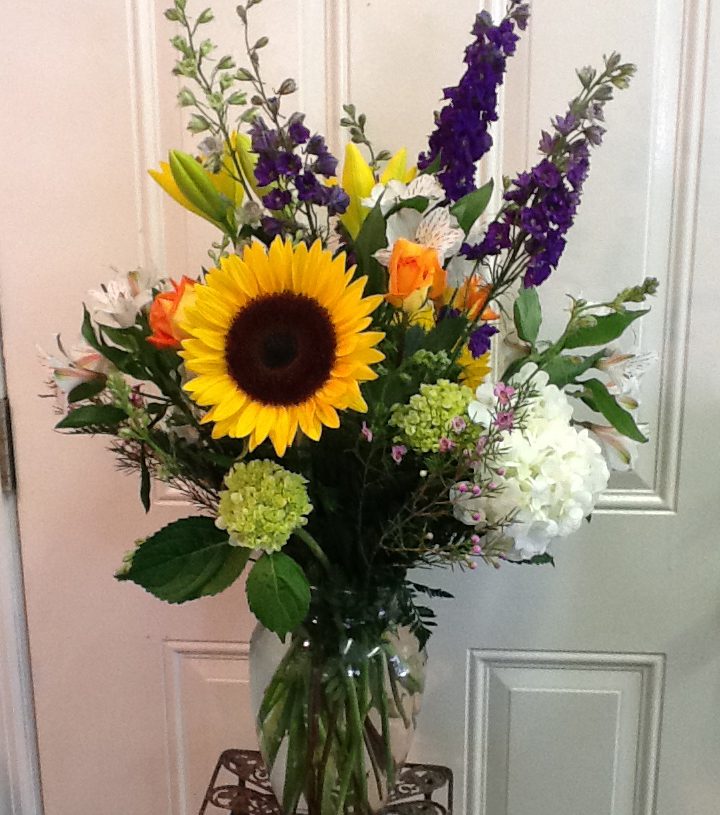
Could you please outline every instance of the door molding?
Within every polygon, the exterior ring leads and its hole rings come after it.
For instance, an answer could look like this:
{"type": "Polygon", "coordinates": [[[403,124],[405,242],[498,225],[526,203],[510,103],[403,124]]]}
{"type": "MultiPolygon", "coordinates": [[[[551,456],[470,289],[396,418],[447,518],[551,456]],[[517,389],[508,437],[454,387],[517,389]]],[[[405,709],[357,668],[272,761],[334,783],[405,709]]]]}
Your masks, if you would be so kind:
{"type": "MultiPolygon", "coordinates": [[[[24,590],[15,492],[0,492],[0,654],[4,655],[0,662],[0,810],[11,815],[43,815],[43,809],[28,638],[24,590]]],[[[2,351],[2,335],[0,330],[0,401],[7,396],[2,351]]]]}

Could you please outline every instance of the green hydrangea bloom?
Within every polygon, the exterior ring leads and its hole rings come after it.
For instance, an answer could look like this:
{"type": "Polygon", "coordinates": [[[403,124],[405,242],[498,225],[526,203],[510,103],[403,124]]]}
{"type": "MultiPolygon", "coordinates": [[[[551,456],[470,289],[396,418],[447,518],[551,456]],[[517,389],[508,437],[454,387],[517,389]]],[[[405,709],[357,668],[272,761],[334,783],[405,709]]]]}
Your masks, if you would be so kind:
{"type": "Polygon", "coordinates": [[[306,516],[313,510],[306,489],[307,480],[302,476],[289,471],[274,462],[263,460],[255,460],[247,462],[238,462],[227,474],[224,480],[227,490],[221,491],[217,527],[228,531],[231,544],[270,552],[281,550],[294,530],[308,522],[306,516]]]}
{"type": "Polygon", "coordinates": [[[450,436],[453,418],[466,417],[469,404],[473,397],[472,390],[464,386],[441,378],[435,385],[424,384],[420,386],[420,392],[411,397],[408,404],[393,406],[389,423],[401,431],[395,439],[416,451],[425,453],[438,452],[441,438],[450,436]]]}

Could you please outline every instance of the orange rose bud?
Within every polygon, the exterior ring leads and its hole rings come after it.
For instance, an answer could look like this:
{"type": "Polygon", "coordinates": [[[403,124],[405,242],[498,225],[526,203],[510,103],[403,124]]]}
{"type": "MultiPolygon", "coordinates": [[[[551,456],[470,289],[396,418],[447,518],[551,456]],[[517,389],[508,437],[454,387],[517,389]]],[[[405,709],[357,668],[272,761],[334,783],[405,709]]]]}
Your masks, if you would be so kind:
{"type": "Polygon", "coordinates": [[[476,321],[479,315],[483,321],[491,321],[499,319],[499,314],[487,306],[488,300],[492,286],[480,282],[477,276],[473,275],[457,290],[450,289],[446,292],[445,299],[446,304],[452,302],[454,308],[459,309],[465,313],[470,321],[476,321]]]}
{"type": "Polygon", "coordinates": [[[179,348],[183,339],[187,336],[180,326],[184,318],[187,307],[193,303],[196,297],[194,290],[196,282],[184,275],[179,285],[172,280],[173,291],[160,293],[155,298],[149,311],[149,323],[153,333],[147,340],[157,348],[179,348]]]}
{"type": "Polygon", "coordinates": [[[434,298],[444,291],[446,283],[446,274],[440,263],[437,251],[433,248],[421,245],[402,238],[397,240],[393,248],[389,266],[390,279],[386,299],[394,306],[410,312],[417,311],[428,297],[434,298]]]}

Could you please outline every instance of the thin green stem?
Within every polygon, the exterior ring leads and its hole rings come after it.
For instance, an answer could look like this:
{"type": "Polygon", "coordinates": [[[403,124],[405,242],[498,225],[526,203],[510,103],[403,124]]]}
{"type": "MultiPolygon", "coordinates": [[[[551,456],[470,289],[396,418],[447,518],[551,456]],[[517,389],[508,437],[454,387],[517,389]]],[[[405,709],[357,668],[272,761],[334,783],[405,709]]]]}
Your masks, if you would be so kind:
{"type": "Polygon", "coordinates": [[[332,572],[332,566],[327,556],[322,549],[319,543],[304,529],[300,527],[295,530],[293,534],[302,540],[308,547],[312,553],[324,567],[329,574],[332,572]]]}

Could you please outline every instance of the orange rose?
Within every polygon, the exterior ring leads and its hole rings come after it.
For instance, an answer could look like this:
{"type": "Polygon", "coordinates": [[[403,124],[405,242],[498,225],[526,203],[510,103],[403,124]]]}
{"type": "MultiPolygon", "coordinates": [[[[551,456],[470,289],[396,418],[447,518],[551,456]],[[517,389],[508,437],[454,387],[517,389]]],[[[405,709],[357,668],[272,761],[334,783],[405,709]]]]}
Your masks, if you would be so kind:
{"type": "Polygon", "coordinates": [[[147,340],[157,348],[179,348],[182,340],[188,336],[180,327],[184,319],[187,308],[194,302],[196,295],[194,289],[196,282],[184,275],[179,285],[172,280],[173,291],[158,294],[153,301],[149,314],[149,323],[153,333],[147,340]]]}
{"type": "Polygon", "coordinates": [[[437,251],[433,248],[421,245],[402,238],[397,240],[393,248],[389,266],[390,279],[386,300],[396,307],[400,307],[407,312],[416,312],[429,296],[433,299],[444,291],[446,283],[446,274],[440,263],[437,251]]]}
{"type": "Polygon", "coordinates": [[[447,289],[443,298],[445,305],[452,303],[452,307],[460,310],[466,314],[469,320],[474,321],[480,316],[483,321],[490,321],[499,319],[499,314],[487,306],[488,300],[492,286],[480,282],[477,276],[473,275],[458,289],[447,289]]]}

